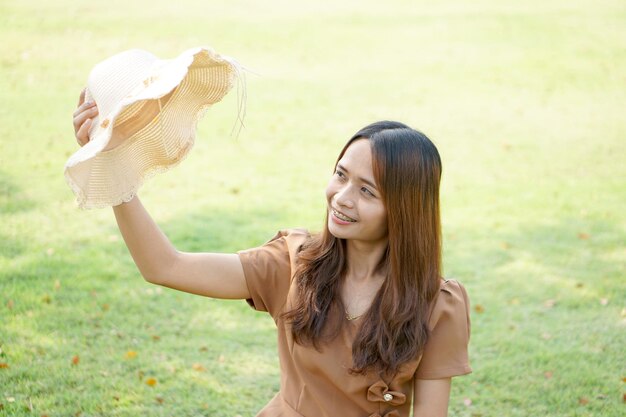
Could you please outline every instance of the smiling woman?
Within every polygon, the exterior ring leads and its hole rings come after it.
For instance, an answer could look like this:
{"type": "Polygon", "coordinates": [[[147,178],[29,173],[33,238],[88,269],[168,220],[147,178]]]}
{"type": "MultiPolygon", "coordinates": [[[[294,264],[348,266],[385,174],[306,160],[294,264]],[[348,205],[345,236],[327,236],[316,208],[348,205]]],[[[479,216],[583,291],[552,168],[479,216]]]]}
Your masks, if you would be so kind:
{"type": "MultiPolygon", "coordinates": [[[[415,417],[447,415],[451,377],[471,372],[467,352],[469,337],[469,307],[467,295],[462,284],[441,277],[441,231],[439,211],[439,189],[441,162],[435,146],[425,135],[401,123],[384,121],[372,124],[357,132],[342,149],[327,187],[327,220],[321,233],[311,234],[304,230],[284,229],[263,246],[230,254],[181,252],[175,249],[144,208],[138,197],[113,207],[120,230],[134,260],[145,279],[152,283],[213,298],[245,299],[253,309],[268,312],[276,321],[281,372],[281,390],[257,415],[264,417],[290,416],[325,417],[408,417],[412,410],[415,417]]],[[[74,120],[78,143],[89,142],[87,130],[81,127],[98,113],[94,105],[81,103],[74,120]]]]}
{"type": "MultiPolygon", "coordinates": [[[[457,281],[443,281],[440,275],[441,255],[439,205],[440,158],[436,148],[426,136],[398,122],[378,122],[364,128],[350,139],[340,154],[326,192],[328,207],[326,227],[320,234],[310,237],[296,231],[285,231],[261,250],[246,251],[241,254],[246,276],[268,273],[247,268],[247,256],[254,256],[252,264],[275,257],[269,247],[287,251],[294,261],[293,284],[285,288],[287,304],[280,303],[276,314],[270,306],[267,310],[286,323],[282,338],[291,349],[279,356],[286,369],[294,369],[297,376],[289,379],[299,382],[301,389],[296,396],[300,415],[333,415],[332,409],[347,410],[341,415],[356,416],[408,416],[412,396],[414,416],[446,416],[451,377],[470,372],[467,354],[469,335],[468,299],[464,289],[457,281]],[[320,398],[328,399],[321,404],[313,401],[320,398]],[[351,388],[338,392],[337,386],[351,388]],[[289,247],[297,248],[292,256],[289,247]]],[[[258,289],[264,306],[272,305],[274,294],[263,288],[276,287],[266,280],[258,289]]],[[[290,402],[283,392],[283,398],[276,398],[272,403],[290,402]]]]}
{"type": "Polygon", "coordinates": [[[330,211],[328,227],[335,236],[355,242],[362,242],[377,243],[385,246],[387,238],[386,210],[380,194],[375,184],[370,143],[364,139],[354,141],[345,151],[335,170],[326,190],[328,205],[330,211]]]}

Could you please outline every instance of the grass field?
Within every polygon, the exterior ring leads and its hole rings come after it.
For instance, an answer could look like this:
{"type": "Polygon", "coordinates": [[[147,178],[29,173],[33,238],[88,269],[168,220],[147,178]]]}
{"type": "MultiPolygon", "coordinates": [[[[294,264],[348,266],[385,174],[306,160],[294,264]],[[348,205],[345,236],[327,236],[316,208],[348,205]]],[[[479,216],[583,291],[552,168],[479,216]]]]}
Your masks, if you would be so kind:
{"type": "Polygon", "coordinates": [[[212,300],[150,285],[142,280],[120,236],[111,210],[78,211],[63,177],[63,163],[76,149],[70,118],[91,66],[108,56],[137,46],[169,59],[192,46],[209,45],[249,67],[246,125],[238,137],[229,135],[237,120],[235,93],[211,109],[200,124],[196,144],[188,159],[175,169],[146,183],[140,194],[147,209],[179,250],[228,252],[259,245],[282,227],[320,229],[324,211],[323,189],[342,144],[362,126],[378,119],[397,119],[425,132],[438,145],[444,164],[442,191],[445,274],[466,284],[472,303],[471,375],[454,380],[449,416],[623,416],[626,412],[626,70],[626,4],[623,0],[537,1],[348,1],[337,2],[249,1],[121,1],[95,2],[2,0],[0,8],[0,416],[254,416],[280,387],[272,319],[239,302],[212,300]]]}

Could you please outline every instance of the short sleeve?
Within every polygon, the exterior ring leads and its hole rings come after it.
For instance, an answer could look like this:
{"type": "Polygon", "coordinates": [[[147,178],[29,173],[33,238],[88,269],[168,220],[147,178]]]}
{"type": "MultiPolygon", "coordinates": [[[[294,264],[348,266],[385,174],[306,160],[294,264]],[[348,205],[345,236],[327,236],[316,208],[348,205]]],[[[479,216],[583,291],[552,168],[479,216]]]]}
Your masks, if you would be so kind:
{"type": "Polygon", "coordinates": [[[251,298],[247,300],[251,307],[259,311],[267,311],[274,319],[279,314],[286,301],[291,283],[295,261],[299,248],[308,236],[307,230],[301,229],[280,230],[272,239],[260,247],[239,251],[238,253],[243,269],[246,282],[251,298]]]}
{"type": "Polygon", "coordinates": [[[467,374],[471,372],[468,356],[468,348],[470,333],[469,301],[465,288],[457,280],[445,280],[441,285],[439,296],[433,309],[429,323],[431,333],[425,346],[421,360],[415,374],[415,379],[436,379],[445,378],[467,374]]]}

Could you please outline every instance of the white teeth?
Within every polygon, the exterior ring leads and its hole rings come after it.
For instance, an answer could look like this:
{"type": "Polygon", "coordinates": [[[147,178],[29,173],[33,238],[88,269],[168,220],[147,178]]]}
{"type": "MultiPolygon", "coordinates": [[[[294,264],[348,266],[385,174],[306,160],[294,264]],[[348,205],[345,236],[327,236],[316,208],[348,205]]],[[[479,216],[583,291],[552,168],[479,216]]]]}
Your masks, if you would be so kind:
{"type": "Polygon", "coordinates": [[[355,222],[356,220],[350,218],[344,215],[333,209],[333,214],[338,218],[345,221],[351,222],[355,222]]]}

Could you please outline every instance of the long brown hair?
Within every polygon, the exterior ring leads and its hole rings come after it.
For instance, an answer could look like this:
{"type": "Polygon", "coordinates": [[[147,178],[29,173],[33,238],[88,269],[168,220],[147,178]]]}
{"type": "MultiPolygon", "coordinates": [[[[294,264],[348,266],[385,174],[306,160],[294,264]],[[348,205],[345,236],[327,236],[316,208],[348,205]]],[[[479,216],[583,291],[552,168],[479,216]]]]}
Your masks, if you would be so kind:
{"type": "MultiPolygon", "coordinates": [[[[338,158],[335,166],[352,142],[358,139],[369,139],[373,157],[373,172],[387,212],[388,232],[388,244],[386,252],[378,267],[386,273],[386,278],[366,315],[353,343],[352,350],[353,362],[351,371],[359,375],[371,370],[393,375],[397,373],[401,365],[416,358],[423,349],[428,337],[428,321],[429,309],[438,292],[441,273],[441,233],[439,199],[439,186],[441,175],[441,161],[436,147],[425,135],[399,122],[382,121],[374,123],[360,130],[345,145],[338,158]]],[[[295,342],[320,349],[323,343],[337,336],[342,324],[341,320],[329,320],[336,315],[343,315],[344,307],[340,295],[340,287],[347,269],[345,240],[335,237],[328,231],[328,213],[323,231],[304,244],[299,253],[299,262],[295,277],[297,285],[295,307],[282,315],[290,324],[295,342]]]]}

